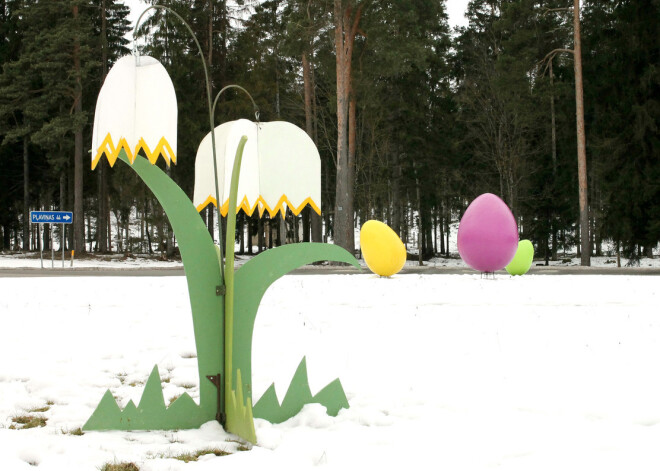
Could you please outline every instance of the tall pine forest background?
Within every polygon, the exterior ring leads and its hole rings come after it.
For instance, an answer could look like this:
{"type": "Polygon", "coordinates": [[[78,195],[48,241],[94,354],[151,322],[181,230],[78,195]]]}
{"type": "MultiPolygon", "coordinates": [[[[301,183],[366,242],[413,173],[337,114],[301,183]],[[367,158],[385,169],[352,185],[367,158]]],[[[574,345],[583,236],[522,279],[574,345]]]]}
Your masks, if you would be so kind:
{"type": "MultiPolygon", "coordinates": [[[[331,240],[354,249],[353,229],[369,218],[387,222],[415,252],[420,246],[424,257],[448,253],[450,235],[470,201],[483,192],[495,193],[509,205],[517,219],[521,235],[534,243],[537,257],[552,260],[580,247],[573,42],[573,0],[470,0],[467,13],[470,25],[453,30],[448,25],[444,0],[158,0],[187,19],[199,40],[210,67],[214,93],[227,84],[239,84],[251,93],[260,109],[260,121],[287,120],[305,129],[316,143],[322,160],[322,219],[316,219],[307,208],[298,218],[289,213],[284,221],[239,214],[236,238],[244,252],[253,252],[293,240],[331,240]],[[335,217],[338,211],[349,211],[346,219],[335,217]]],[[[50,226],[29,225],[29,210],[74,210],[74,229],[67,232],[66,248],[89,253],[157,253],[170,257],[176,254],[175,238],[160,205],[129,168],[121,163],[110,169],[104,159],[93,173],[90,168],[91,134],[96,98],[111,65],[132,48],[127,6],[117,0],[0,0],[0,251],[36,251],[50,248],[50,226]]],[[[581,27],[591,255],[612,249],[633,260],[652,255],[660,239],[660,0],[582,1],[581,27]]],[[[208,127],[203,69],[193,40],[178,19],[158,9],[141,26],[137,43],[140,52],[158,58],[172,77],[178,100],[178,165],[163,169],[192,197],[195,152],[208,127]]],[[[216,113],[217,124],[238,118],[254,119],[252,104],[244,95],[230,91],[223,96],[216,113]]],[[[200,213],[210,227],[215,227],[214,212],[207,208],[200,213]]],[[[59,226],[53,226],[55,243],[59,246],[59,226]]]]}

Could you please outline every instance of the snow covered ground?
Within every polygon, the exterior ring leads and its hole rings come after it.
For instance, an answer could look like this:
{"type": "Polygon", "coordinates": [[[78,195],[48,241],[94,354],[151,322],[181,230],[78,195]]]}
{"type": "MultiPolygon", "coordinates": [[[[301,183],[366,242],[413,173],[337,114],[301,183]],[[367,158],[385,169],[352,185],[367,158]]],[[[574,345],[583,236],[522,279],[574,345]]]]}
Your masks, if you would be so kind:
{"type": "Polygon", "coordinates": [[[153,365],[159,364],[166,401],[186,390],[196,398],[198,384],[190,308],[184,276],[154,277],[0,278],[0,470],[97,470],[105,463],[135,462],[142,470],[348,469],[555,470],[559,469],[652,470],[660,469],[660,358],[659,279],[655,276],[499,276],[490,281],[476,275],[399,275],[387,280],[364,273],[353,275],[286,276],[273,285],[262,302],[255,331],[253,358],[253,386],[256,400],[274,380],[281,400],[301,357],[306,354],[312,393],[339,376],[352,406],[333,419],[319,405],[310,405],[288,422],[278,425],[256,420],[258,446],[244,452],[217,423],[209,422],[199,430],[181,431],[70,433],[83,425],[108,387],[124,406],[129,399],[138,400],[153,365]],[[180,454],[212,447],[227,449],[229,456],[206,455],[187,464],[174,458],[180,454]],[[28,414],[47,418],[46,426],[22,430],[14,419],[28,414]]]}

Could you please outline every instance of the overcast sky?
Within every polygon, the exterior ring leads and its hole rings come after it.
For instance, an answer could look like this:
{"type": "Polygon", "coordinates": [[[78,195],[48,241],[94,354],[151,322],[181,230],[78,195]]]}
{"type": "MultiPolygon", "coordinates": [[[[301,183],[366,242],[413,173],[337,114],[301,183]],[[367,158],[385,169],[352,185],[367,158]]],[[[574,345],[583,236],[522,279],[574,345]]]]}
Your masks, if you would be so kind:
{"type": "MultiPolygon", "coordinates": [[[[467,21],[464,16],[465,11],[469,0],[446,0],[447,13],[448,13],[450,26],[467,26],[467,21]]],[[[124,0],[124,3],[131,8],[131,12],[130,19],[133,26],[139,15],[148,5],[140,0],[124,0]]]]}
{"type": "Polygon", "coordinates": [[[448,12],[450,26],[454,27],[457,26],[467,26],[467,20],[464,15],[467,8],[468,0],[446,0],[447,14],[448,12]]]}

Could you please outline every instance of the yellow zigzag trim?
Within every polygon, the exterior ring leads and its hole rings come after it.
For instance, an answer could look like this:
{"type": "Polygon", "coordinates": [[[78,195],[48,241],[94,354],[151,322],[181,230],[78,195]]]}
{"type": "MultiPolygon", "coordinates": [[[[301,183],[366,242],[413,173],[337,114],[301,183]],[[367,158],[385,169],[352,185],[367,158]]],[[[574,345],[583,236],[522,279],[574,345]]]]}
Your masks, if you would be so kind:
{"type": "MultiPolygon", "coordinates": [[[[242,209],[250,217],[258,206],[259,208],[259,217],[263,216],[264,212],[267,211],[272,219],[279,212],[284,213],[284,203],[290,209],[294,215],[298,216],[305,206],[309,205],[318,215],[321,215],[321,210],[310,197],[305,199],[300,206],[294,208],[286,195],[283,195],[274,208],[270,207],[262,196],[258,198],[254,205],[250,205],[246,196],[237,207],[237,213],[242,209]]],[[[217,207],[217,201],[215,197],[210,196],[202,203],[196,207],[199,213],[210,203],[217,207]]],[[[229,200],[227,199],[221,207],[221,214],[227,217],[229,206],[229,200]]]]}
{"type": "Polygon", "coordinates": [[[120,138],[116,147],[109,132],[97,150],[97,153],[92,162],[92,170],[94,170],[103,154],[105,154],[111,167],[113,167],[121,150],[124,150],[131,164],[133,163],[140,150],[143,150],[151,164],[155,164],[159,155],[162,155],[169,167],[171,161],[176,164],[176,156],[167,140],[163,136],[159,141],[155,149],[151,151],[144,138],[140,138],[133,152],[124,136],[120,138]]]}

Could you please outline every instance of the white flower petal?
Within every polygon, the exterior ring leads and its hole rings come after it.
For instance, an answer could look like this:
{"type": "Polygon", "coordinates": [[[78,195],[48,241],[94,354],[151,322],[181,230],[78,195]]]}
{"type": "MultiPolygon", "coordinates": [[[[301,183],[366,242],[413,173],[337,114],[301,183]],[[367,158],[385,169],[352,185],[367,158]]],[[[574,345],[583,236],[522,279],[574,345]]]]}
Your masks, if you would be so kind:
{"type": "MultiPolygon", "coordinates": [[[[240,138],[244,135],[248,137],[242,160],[236,210],[242,209],[248,214],[252,214],[255,208],[259,208],[260,214],[266,211],[272,216],[288,207],[297,215],[308,203],[319,215],[321,206],[320,191],[320,157],[314,143],[304,131],[291,123],[283,122],[255,123],[245,120],[239,120],[222,124],[215,129],[217,168],[217,178],[222,201],[221,212],[226,216],[228,209],[229,189],[235,154],[240,138]]],[[[195,184],[193,202],[199,211],[210,203],[216,204],[211,137],[209,132],[200,145],[196,159],[195,184]]]]}
{"type": "Polygon", "coordinates": [[[101,156],[105,153],[112,167],[121,149],[125,150],[132,163],[141,148],[153,164],[161,154],[169,165],[170,160],[176,163],[177,137],[177,104],[173,85],[164,67],[157,60],[147,56],[124,56],[117,61],[108,74],[98,97],[94,120],[92,143],[92,167],[94,169],[101,156]]]}

